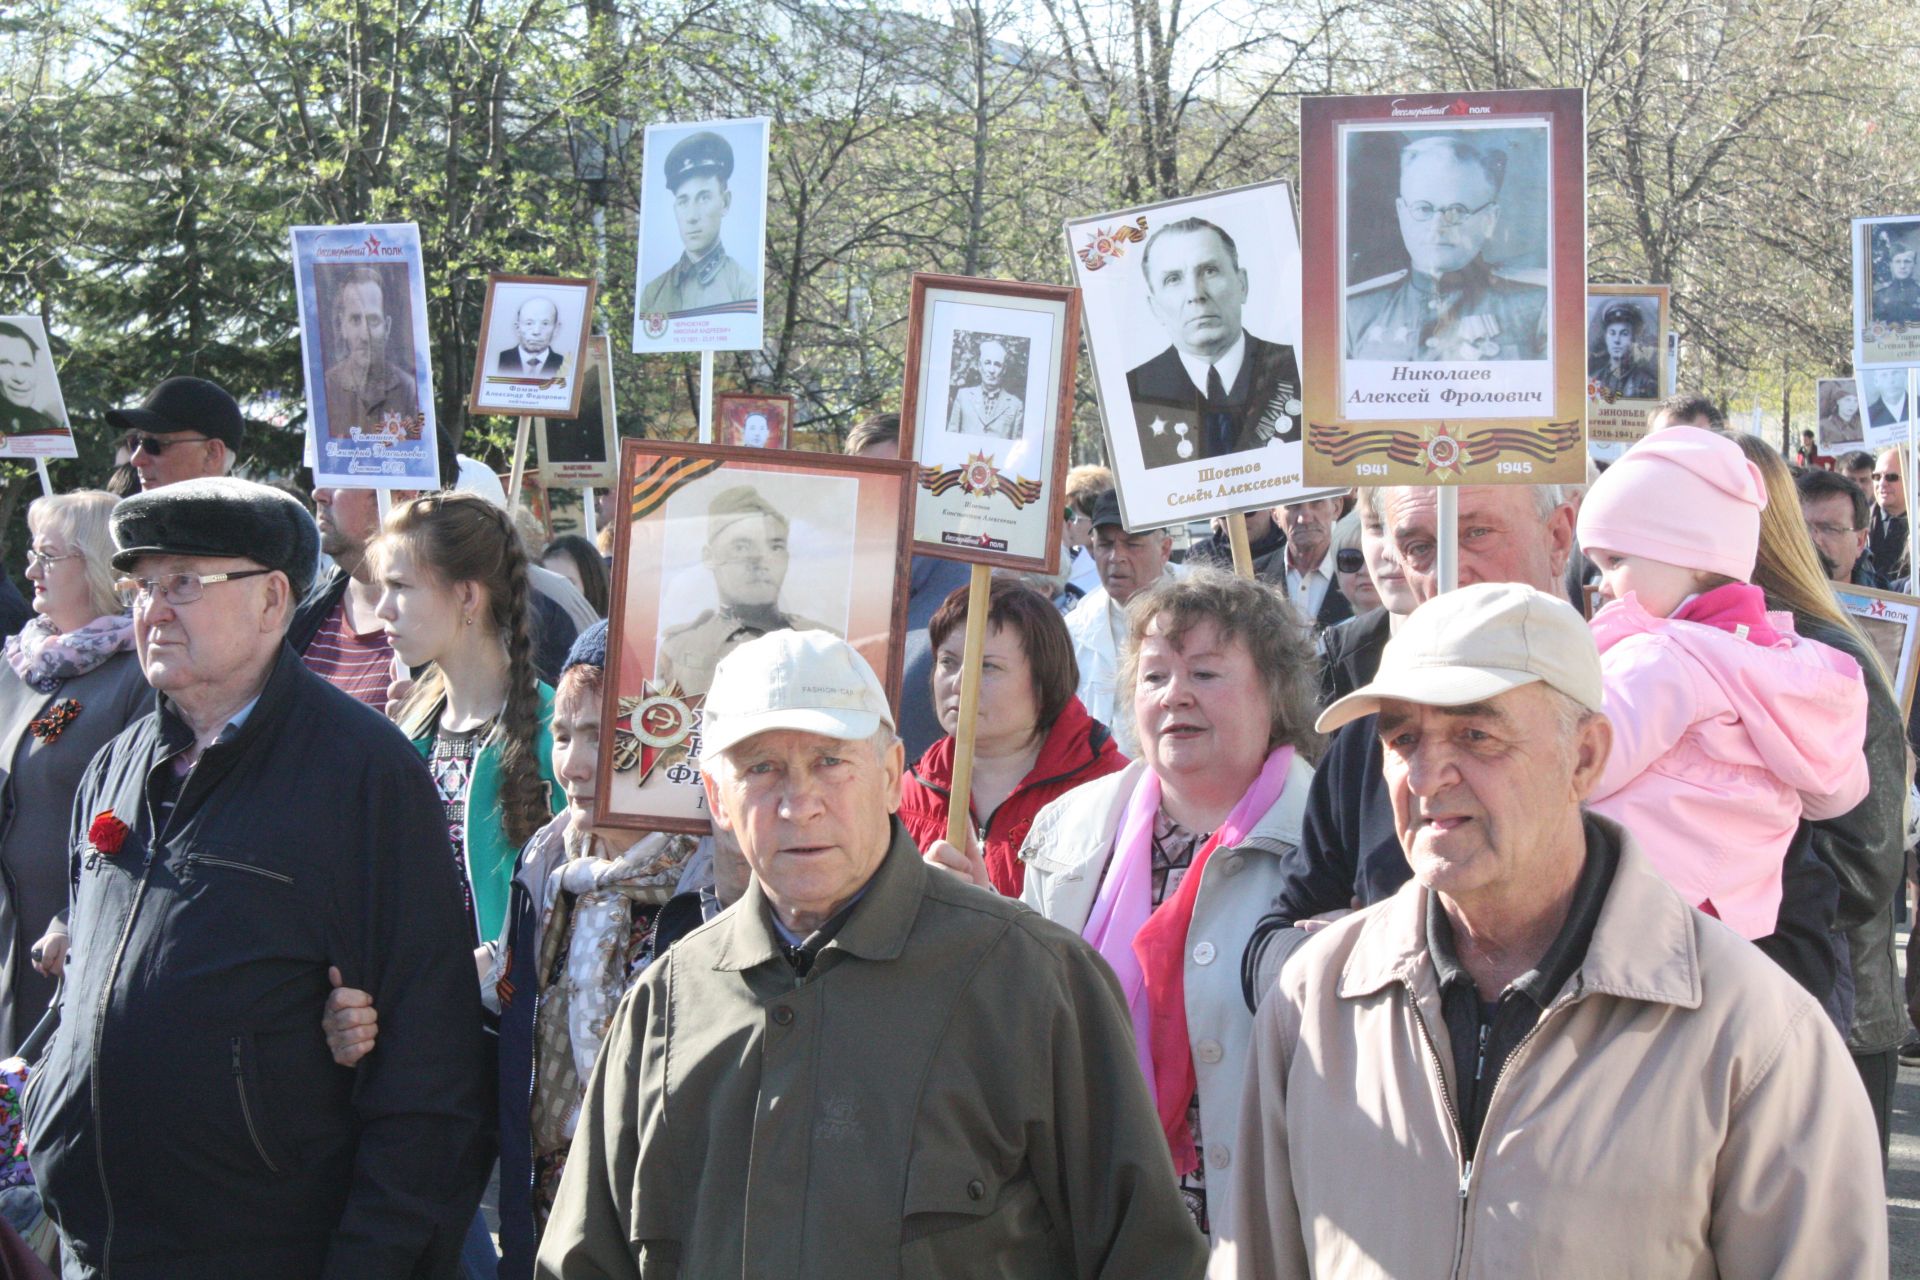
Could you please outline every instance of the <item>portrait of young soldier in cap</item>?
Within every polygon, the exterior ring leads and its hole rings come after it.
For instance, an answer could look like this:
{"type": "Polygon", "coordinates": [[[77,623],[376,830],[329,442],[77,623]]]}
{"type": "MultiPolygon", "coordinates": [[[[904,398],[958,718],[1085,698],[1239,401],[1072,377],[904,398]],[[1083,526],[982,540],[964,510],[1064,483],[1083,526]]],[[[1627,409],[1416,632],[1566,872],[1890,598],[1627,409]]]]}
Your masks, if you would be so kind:
{"type": "Polygon", "coordinates": [[[789,567],[789,520],[750,485],[738,485],[722,491],[710,503],[701,561],[712,574],[720,606],[704,611],[690,623],[665,629],[655,682],[675,681],[688,696],[707,693],[717,663],[741,643],[781,629],[829,631],[839,636],[839,629],[782,610],[779,599],[789,567]]]}
{"type": "Polygon", "coordinates": [[[664,167],[664,183],[673,196],[674,219],[684,251],[674,264],[646,284],[639,306],[640,313],[672,316],[755,299],[757,287],[754,275],[729,256],[721,239],[722,224],[731,207],[732,195],[729,184],[736,163],[731,145],[717,133],[704,129],[679,140],[668,153],[664,167]]]}
{"type": "Polygon", "coordinates": [[[49,433],[61,430],[61,425],[35,406],[43,397],[40,368],[43,345],[22,327],[7,321],[0,321],[0,436],[49,433]]]}
{"type": "Polygon", "coordinates": [[[1645,323],[1645,316],[1639,307],[1628,301],[1617,301],[1606,306],[1600,316],[1596,341],[1590,345],[1589,379],[1601,387],[1609,399],[1650,400],[1659,397],[1658,379],[1650,361],[1639,358],[1638,345],[1645,323]]]}

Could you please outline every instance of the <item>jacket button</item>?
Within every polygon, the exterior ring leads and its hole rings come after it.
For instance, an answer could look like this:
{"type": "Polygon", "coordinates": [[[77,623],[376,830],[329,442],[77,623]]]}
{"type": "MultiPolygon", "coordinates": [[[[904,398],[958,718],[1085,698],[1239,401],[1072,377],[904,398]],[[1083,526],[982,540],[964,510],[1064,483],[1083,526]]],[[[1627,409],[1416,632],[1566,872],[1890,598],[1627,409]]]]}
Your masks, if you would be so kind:
{"type": "Polygon", "coordinates": [[[979,1201],[983,1199],[986,1190],[984,1184],[981,1180],[976,1179],[969,1182],[967,1189],[967,1194],[972,1201],[979,1201]]]}
{"type": "Polygon", "coordinates": [[[1196,1056],[1204,1063],[1211,1064],[1218,1063],[1223,1057],[1223,1048],[1218,1042],[1211,1039],[1207,1039],[1199,1042],[1196,1048],[1196,1056]]]}
{"type": "Polygon", "coordinates": [[[1216,949],[1212,943],[1203,941],[1194,947],[1191,954],[1194,963],[1204,966],[1212,963],[1216,955],[1216,949]]]}
{"type": "Polygon", "coordinates": [[[783,1027],[791,1024],[794,1020],[794,1012],[789,1006],[780,1005],[773,1008],[772,1015],[774,1022],[783,1027]]]}
{"type": "Polygon", "coordinates": [[[1229,1167],[1231,1160],[1230,1150],[1224,1145],[1216,1145],[1210,1148],[1208,1155],[1208,1162],[1210,1166],[1217,1169],[1229,1167]]]}

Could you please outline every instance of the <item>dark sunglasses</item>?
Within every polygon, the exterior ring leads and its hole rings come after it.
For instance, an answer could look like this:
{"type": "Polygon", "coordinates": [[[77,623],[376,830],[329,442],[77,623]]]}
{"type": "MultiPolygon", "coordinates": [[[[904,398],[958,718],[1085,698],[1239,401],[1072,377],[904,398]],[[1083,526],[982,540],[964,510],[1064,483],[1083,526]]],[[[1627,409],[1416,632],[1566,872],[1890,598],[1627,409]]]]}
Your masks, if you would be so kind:
{"type": "Polygon", "coordinates": [[[1871,473],[1870,477],[1873,482],[1881,482],[1900,483],[1902,474],[1895,472],[1876,472],[1871,473]]]}
{"type": "Polygon", "coordinates": [[[137,454],[143,451],[156,458],[162,456],[168,448],[176,445],[208,441],[213,438],[203,436],[191,437],[182,437],[170,439],[143,433],[134,433],[127,440],[130,454],[137,454]]]}
{"type": "Polygon", "coordinates": [[[1361,573],[1364,568],[1364,558],[1361,550],[1357,548],[1342,548],[1336,552],[1336,568],[1338,572],[1348,574],[1361,573]]]}

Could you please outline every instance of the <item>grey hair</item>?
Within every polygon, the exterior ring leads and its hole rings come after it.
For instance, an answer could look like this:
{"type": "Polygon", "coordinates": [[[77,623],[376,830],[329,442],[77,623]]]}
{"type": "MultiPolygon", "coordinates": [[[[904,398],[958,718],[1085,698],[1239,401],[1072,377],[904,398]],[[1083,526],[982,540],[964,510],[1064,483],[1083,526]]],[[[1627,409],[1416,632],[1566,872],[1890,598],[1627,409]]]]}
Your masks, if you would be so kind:
{"type": "Polygon", "coordinates": [[[1581,730],[1589,721],[1603,713],[1590,708],[1572,696],[1543,683],[1542,687],[1548,697],[1556,718],[1561,745],[1571,748],[1581,730]]]}
{"type": "MultiPolygon", "coordinates": [[[[1532,492],[1536,514],[1543,523],[1579,492],[1580,486],[1542,485],[1527,486],[1532,492]]],[[[1372,486],[1360,488],[1359,506],[1376,520],[1384,522],[1384,512],[1381,505],[1383,494],[1401,486],[1372,486]]]]}

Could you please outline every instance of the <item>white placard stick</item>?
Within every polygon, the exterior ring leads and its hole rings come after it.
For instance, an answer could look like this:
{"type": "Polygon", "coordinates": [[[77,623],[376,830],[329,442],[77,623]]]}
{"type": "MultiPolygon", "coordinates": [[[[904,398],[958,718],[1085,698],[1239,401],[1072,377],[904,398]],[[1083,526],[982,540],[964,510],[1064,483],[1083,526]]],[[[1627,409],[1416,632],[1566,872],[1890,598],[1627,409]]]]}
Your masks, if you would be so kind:
{"type": "Polygon", "coordinates": [[[712,416],[713,395],[712,390],[714,355],[712,350],[702,350],[701,355],[701,364],[699,385],[698,424],[698,442],[703,443],[712,443],[714,439],[712,416]]]}
{"type": "Polygon", "coordinates": [[[597,507],[594,488],[588,487],[582,490],[583,509],[582,522],[584,535],[590,542],[597,537],[597,507]]]}
{"type": "Polygon", "coordinates": [[[1436,567],[1439,591],[1446,592],[1459,587],[1459,568],[1458,559],[1459,491],[1457,485],[1444,485],[1439,488],[1437,496],[1437,536],[1436,567]]]}
{"type": "Polygon", "coordinates": [[[45,458],[36,457],[34,461],[41,488],[44,496],[52,496],[54,492],[45,458]]]}

